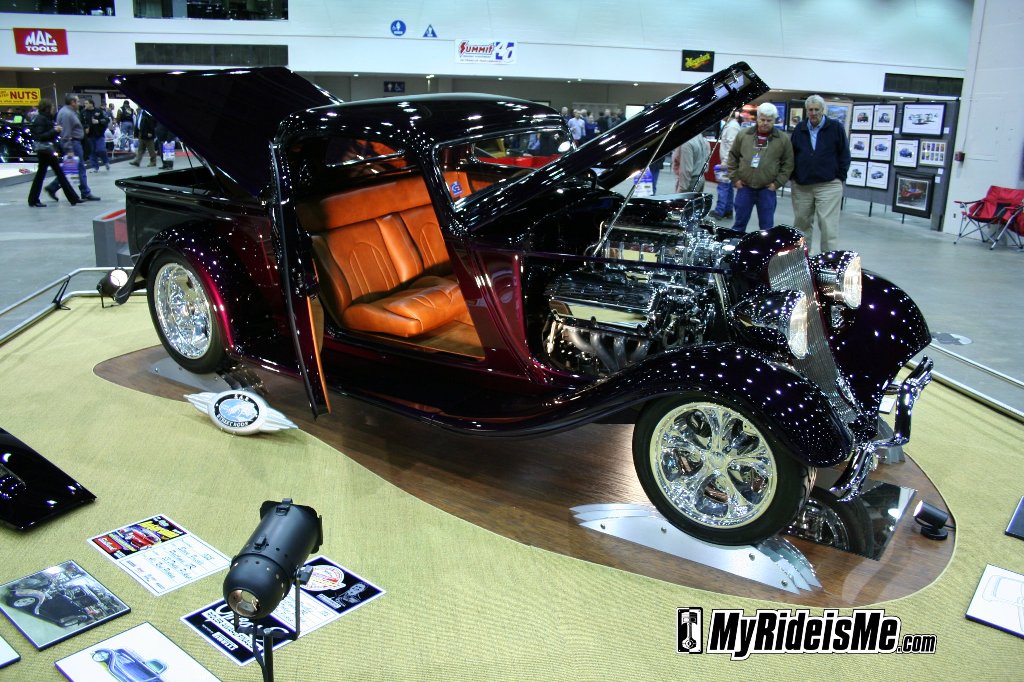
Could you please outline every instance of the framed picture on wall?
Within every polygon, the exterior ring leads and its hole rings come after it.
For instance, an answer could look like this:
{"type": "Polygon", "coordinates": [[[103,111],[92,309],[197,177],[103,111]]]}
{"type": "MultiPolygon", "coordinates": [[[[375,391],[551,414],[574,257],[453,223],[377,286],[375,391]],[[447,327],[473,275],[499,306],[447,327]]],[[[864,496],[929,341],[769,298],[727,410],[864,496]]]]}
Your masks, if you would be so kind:
{"type": "Polygon", "coordinates": [[[775,123],[775,127],[784,130],[786,126],[787,118],[787,104],[784,102],[771,102],[777,108],[777,118],[775,123]]]}
{"type": "Polygon", "coordinates": [[[863,161],[851,161],[845,184],[852,186],[864,187],[866,183],[867,167],[867,163],[863,161]]]}
{"type": "Polygon", "coordinates": [[[870,159],[878,161],[890,161],[892,154],[892,134],[885,134],[883,135],[870,135],[870,159]]]}
{"type": "Polygon", "coordinates": [[[880,104],[874,106],[873,121],[873,129],[877,131],[890,132],[894,130],[896,114],[896,105],[892,104],[880,104]]]}
{"type": "Polygon", "coordinates": [[[853,133],[849,136],[850,150],[851,158],[858,159],[869,159],[870,134],[853,133]]]}
{"type": "Polygon", "coordinates": [[[850,130],[852,101],[834,101],[832,102],[826,102],[826,115],[840,123],[848,133],[850,130]]]}
{"type": "Polygon", "coordinates": [[[852,130],[872,130],[873,123],[874,105],[858,105],[854,104],[852,108],[852,122],[850,128],[852,130]]]}
{"type": "Polygon", "coordinates": [[[804,117],[804,111],[803,107],[790,107],[788,119],[788,129],[792,130],[795,129],[796,125],[802,121],[804,117]]]}
{"type": "Polygon", "coordinates": [[[897,170],[895,174],[895,183],[892,208],[894,212],[914,215],[926,218],[930,217],[930,211],[932,196],[933,180],[931,176],[912,174],[897,170]]]}
{"type": "Polygon", "coordinates": [[[918,163],[919,143],[921,141],[914,139],[895,140],[894,148],[893,166],[916,168],[918,163]]]}
{"type": "Polygon", "coordinates": [[[901,131],[904,135],[931,136],[938,136],[942,135],[945,107],[944,103],[934,103],[932,104],[905,104],[903,110],[902,126],[901,131]]]}
{"type": "Polygon", "coordinates": [[[918,162],[921,166],[945,167],[947,142],[943,141],[921,140],[918,162]]]}
{"type": "Polygon", "coordinates": [[[878,189],[888,189],[889,165],[885,163],[872,162],[868,162],[867,167],[866,186],[878,189]]]}

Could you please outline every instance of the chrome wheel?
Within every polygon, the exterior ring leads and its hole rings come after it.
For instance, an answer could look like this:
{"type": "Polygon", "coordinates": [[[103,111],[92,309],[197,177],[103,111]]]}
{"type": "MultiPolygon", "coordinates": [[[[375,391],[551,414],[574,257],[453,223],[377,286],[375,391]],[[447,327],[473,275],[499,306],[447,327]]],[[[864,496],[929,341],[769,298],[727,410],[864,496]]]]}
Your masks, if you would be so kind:
{"type": "Polygon", "coordinates": [[[212,338],[212,319],[210,305],[202,286],[193,273],[177,262],[171,262],[160,267],[155,277],[153,306],[163,336],[171,347],[183,357],[193,360],[201,358],[209,351],[212,338]]]}
{"type": "Polygon", "coordinates": [[[695,523],[718,528],[730,528],[746,525],[763,515],[775,496],[777,480],[776,462],[771,448],[756,426],[738,411],[710,402],[687,403],[667,412],[655,426],[649,452],[651,472],[665,499],[682,514],[695,523]]]}
{"type": "Polygon", "coordinates": [[[227,352],[227,335],[221,324],[217,309],[211,301],[218,300],[207,290],[192,264],[181,254],[168,250],[157,255],[150,266],[147,284],[148,302],[152,319],[163,346],[175,362],[185,369],[195,373],[211,373],[223,368],[231,362],[227,352]]]}

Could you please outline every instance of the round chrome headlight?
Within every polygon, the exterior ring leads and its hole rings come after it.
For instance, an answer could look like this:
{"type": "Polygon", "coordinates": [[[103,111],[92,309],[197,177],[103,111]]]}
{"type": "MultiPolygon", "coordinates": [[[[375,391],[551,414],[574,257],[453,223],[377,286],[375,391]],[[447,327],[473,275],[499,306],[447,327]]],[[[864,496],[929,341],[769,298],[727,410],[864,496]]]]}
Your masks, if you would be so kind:
{"type": "Polygon", "coordinates": [[[857,309],[861,302],[862,279],[861,258],[855,251],[832,251],[810,258],[817,286],[823,297],[828,300],[846,305],[849,309],[857,309]]]}
{"type": "Polygon", "coordinates": [[[791,353],[800,360],[808,355],[808,323],[809,307],[807,299],[803,294],[799,292],[799,299],[789,308],[789,322],[786,333],[787,340],[791,353]]]}
{"type": "Polygon", "coordinates": [[[806,357],[809,351],[808,338],[808,330],[809,302],[802,292],[791,290],[774,292],[758,292],[744,299],[733,308],[732,315],[733,321],[743,330],[753,335],[763,343],[769,343],[780,350],[787,350],[798,359],[806,357]]]}

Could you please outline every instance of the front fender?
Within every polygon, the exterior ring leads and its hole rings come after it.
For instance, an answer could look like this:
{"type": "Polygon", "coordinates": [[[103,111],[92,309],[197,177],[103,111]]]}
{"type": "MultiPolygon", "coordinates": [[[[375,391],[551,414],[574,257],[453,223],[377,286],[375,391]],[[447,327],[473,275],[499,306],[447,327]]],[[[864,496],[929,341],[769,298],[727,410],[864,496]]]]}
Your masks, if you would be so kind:
{"type": "Polygon", "coordinates": [[[854,435],[830,406],[827,399],[817,387],[789,370],[768,361],[759,353],[735,344],[725,344],[716,346],[703,346],[665,354],[640,365],[640,376],[627,379],[628,383],[640,383],[645,400],[657,397],[665,397],[682,390],[695,390],[707,395],[709,399],[727,398],[764,417],[765,427],[782,442],[796,459],[810,466],[832,466],[846,459],[853,449],[854,435]]]}
{"type": "Polygon", "coordinates": [[[839,329],[833,329],[829,339],[829,343],[839,370],[847,380],[860,405],[862,414],[873,415],[877,413],[885,390],[905,364],[931,342],[930,332],[922,313],[912,299],[899,287],[874,273],[864,272],[862,279],[862,302],[857,310],[842,309],[843,323],[839,329]]]}
{"type": "Polygon", "coordinates": [[[756,352],[733,343],[679,349],[647,359],[604,380],[549,398],[533,408],[525,418],[478,419],[471,422],[442,414],[420,415],[427,421],[459,431],[486,435],[531,436],[579,426],[649,401],[683,391],[698,391],[711,399],[726,398],[764,417],[765,426],[799,461],[812,466],[831,466],[845,460],[853,449],[854,435],[834,412],[819,388],[792,372],[768,361],[756,352]]]}

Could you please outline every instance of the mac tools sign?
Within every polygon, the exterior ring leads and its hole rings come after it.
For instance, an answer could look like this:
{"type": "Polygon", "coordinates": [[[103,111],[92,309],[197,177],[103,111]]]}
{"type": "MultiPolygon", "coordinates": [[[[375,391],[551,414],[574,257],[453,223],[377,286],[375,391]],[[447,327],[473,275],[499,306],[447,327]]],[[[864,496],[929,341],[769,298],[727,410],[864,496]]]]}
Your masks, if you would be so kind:
{"type": "Polygon", "coordinates": [[[17,54],[37,56],[50,55],[68,55],[67,35],[65,29],[22,28],[13,28],[17,54]]]}

